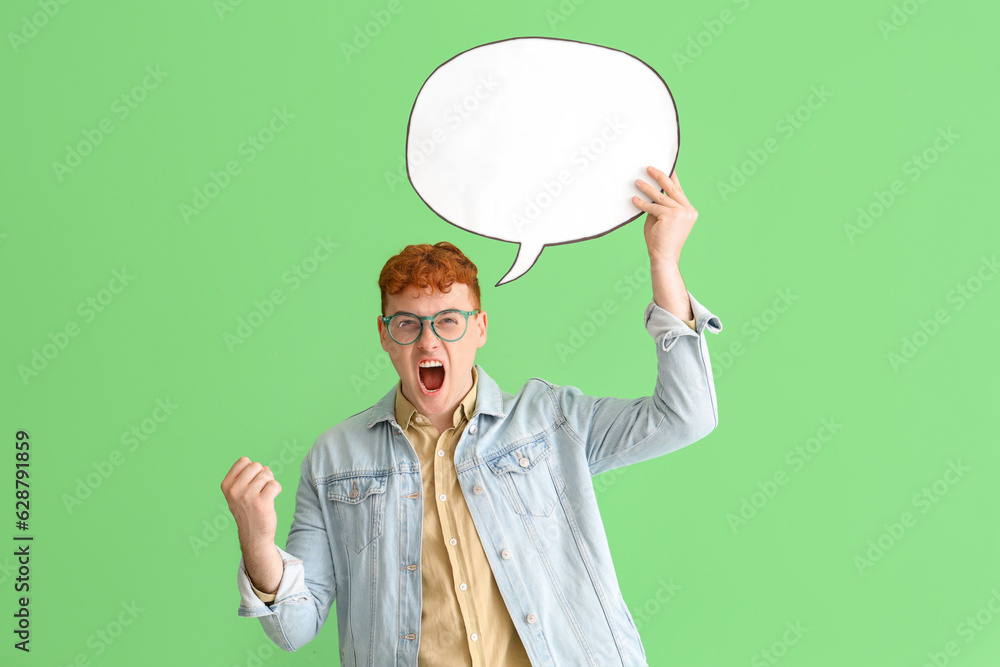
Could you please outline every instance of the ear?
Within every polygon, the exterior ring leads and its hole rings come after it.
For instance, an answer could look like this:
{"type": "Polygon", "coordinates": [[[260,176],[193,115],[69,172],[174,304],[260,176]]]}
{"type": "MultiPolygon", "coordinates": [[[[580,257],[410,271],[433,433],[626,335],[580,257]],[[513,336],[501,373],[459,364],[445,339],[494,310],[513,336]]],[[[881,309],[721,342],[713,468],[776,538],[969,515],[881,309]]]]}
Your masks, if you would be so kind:
{"type": "Polygon", "coordinates": [[[381,319],[377,317],[377,326],[379,333],[381,347],[387,352],[389,351],[389,344],[387,331],[381,319]]]}
{"type": "Polygon", "coordinates": [[[477,330],[479,335],[478,337],[477,348],[481,348],[485,345],[487,338],[487,333],[488,325],[487,314],[484,310],[476,315],[477,321],[477,330]]]}

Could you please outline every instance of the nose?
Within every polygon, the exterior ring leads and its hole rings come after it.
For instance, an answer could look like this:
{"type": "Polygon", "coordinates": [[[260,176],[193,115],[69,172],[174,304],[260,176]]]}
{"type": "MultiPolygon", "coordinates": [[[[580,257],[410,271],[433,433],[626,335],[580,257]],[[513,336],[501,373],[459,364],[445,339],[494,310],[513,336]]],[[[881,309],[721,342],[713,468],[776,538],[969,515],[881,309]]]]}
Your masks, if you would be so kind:
{"type": "Polygon", "coordinates": [[[415,344],[422,349],[431,349],[435,348],[440,344],[440,340],[433,331],[430,322],[425,321],[420,335],[415,344]]]}

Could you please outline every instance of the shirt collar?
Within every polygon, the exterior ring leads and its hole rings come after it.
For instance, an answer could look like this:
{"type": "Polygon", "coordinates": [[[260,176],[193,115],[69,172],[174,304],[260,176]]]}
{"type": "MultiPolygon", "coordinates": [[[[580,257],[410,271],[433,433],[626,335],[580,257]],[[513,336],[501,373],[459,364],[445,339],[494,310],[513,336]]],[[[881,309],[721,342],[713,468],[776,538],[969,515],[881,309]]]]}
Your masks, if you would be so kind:
{"type": "MultiPolygon", "coordinates": [[[[497,384],[477,363],[474,367],[475,374],[474,385],[476,395],[471,406],[475,407],[471,414],[468,405],[465,414],[470,418],[476,414],[488,414],[502,418],[506,416],[503,409],[503,399],[502,392],[497,384]]],[[[367,410],[369,416],[367,424],[369,428],[382,421],[396,420],[394,407],[397,395],[400,391],[401,382],[395,386],[380,399],[377,403],[367,410]]],[[[411,412],[407,417],[413,416],[411,412]]]]}
{"type": "MultiPolygon", "coordinates": [[[[394,408],[394,413],[397,423],[402,427],[404,431],[408,429],[413,419],[418,413],[416,409],[405,397],[402,392],[402,384],[401,379],[396,385],[394,408]]],[[[478,381],[478,372],[474,365],[472,369],[473,384],[470,390],[456,409],[453,415],[453,426],[457,427],[464,420],[470,419],[474,413],[476,404],[478,381]]]]}

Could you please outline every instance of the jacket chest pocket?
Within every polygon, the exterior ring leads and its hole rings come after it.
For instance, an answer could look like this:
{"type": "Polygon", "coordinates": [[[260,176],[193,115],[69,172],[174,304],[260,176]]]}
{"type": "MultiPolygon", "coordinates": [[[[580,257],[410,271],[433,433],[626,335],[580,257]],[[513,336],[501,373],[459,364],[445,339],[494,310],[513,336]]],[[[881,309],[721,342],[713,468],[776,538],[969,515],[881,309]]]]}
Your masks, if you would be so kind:
{"type": "Polygon", "coordinates": [[[498,480],[503,486],[516,513],[523,516],[542,517],[551,516],[558,501],[559,493],[556,483],[556,477],[550,468],[555,465],[551,445],[542,437],[534,442],[517,447],[506,453],[487,460],[487,467],[497,476],[498,480]]]}
{"type": "Polygon", "coordinates": [[[383,507],[387,481],[387,476],[358,475],[327,482],[327,498],[332,506],[332,510],[339,526],[339,535],[346,545],[354,551],[360,553],[382,534],[383,507]]]}

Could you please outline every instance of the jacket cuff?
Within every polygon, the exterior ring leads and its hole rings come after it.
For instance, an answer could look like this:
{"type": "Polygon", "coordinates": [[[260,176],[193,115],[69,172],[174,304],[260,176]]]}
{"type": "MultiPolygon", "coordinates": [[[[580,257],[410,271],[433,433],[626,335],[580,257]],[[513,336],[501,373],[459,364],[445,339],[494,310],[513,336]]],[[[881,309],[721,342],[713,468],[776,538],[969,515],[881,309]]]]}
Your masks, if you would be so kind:
{"type": "Polygon", "coordinates": [[[271,601],[264,601],[259,597],[246,572],[244,558],[240,558],[237,575],[237,581],[241,599],[238,611],[238,615],[242,617],[257,617],[274,613],[277,605],[289,603],[294,604],[300,604],[309,601],[310,597],[304,581],[304,568],[301,560],[276,546],[282,559],[283,571],[279,586],[271,601]]]}
{"type": "Polygon", "coordinates": [[[681,335],[701,336],[706,329],[713,333],[720,333],[723,327],[719,318],[712,313],[693,297],[689,291],[687,291],[694,316],[695,326],[693,330],[686,321],[659,306],[654,302],[650,302],[645,311],[645,324],[648,332],[654,338],[664,351],[669,351],[681,335]]]}
{"type": "Polygon", "coordinates": [[[251,586],[254,592],[263,602],[268,603],[273,602],[276,598],[276,593],[265,593],[255,587],[251,581],[251,586]]]}

